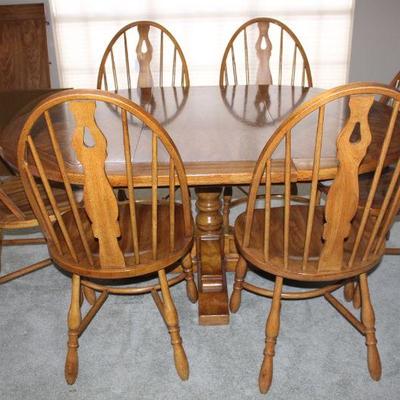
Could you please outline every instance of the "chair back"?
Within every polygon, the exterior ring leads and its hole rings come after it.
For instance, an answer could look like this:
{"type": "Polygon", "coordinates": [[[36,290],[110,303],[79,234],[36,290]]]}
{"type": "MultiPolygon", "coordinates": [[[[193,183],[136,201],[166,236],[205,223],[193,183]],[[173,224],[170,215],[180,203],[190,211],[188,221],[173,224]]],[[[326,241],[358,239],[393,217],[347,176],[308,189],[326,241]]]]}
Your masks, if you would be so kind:
{"type": "MultiPolygon", "coordinates": [[[[399,70],[388,85],[398,90],[400,90],[400,71],[399,70]]],[[[390,103],[390,99],[385,96],[381,96],[380,100],[379,101],[385,104],[389,104],[390,103]]]]}
{"type": "Polygon", "coordinates": [[[220,78],[219,83],[221,87],[229,85],[251,84],[264,85],[284,85],[312,87],[312,79],[310,66],[302,44],[292,30],[283,23],[275,19],[263,17],[249,20],[238,28],[229,41],[223,56],[220,69],[220,78]]]}
{"type": "Polygon", "coordinates": [[[180,235],[191,237],[193,231],[188,186],[183,163],[176,147],[168,134],[155,119],[134,103],[118,95],[98,90],[68,90],[56,94],[44,100],[32,111],[23,128],[18,145],[18,159],[21,176],[28,198],[49,243],[57,254],[77,264],[85,263],[94,268],[110,268],[123,269],[128,266],[157,262],[160,250],[157,246],[160,241],[160,235],[168,235],[168,251],[174,254],[176,234],[176,199],[179,194],[181,203],[179,218],[183,219],[183,231],[180,235]],[[147,185],[143,181],[143,171],[147,171],[151,191],[149,211],[152,217],[142,221],[143,215],[137,210],[145,204],[139,201],[138,187],[147,185]],[[68,196],[71,212],[63,214],[60,210],[55,198],[49,175],[60,182],[68,196]],[[122,180],[113,179],[113,167],[107,160],[110,151],[119,153],[126,173],[122,180]],[[127,187],[127,200],[123,209],[114,194],[114,187],[127,187]],[[169,209],[168,220],[161,221],[158,211],[162,204],[169,209]],[[161,185],[169,194],[168,205],[161,203],[161,185]],[[39,184],[43,185],[45,191],[39,192],[39,184]],[[144,226],[150,219],[152,227],[144,226]],[[43,148],[43,141],[49,145],[43,148]],[[163,182],[159,177],[163,172],[163,182]],[[147,231],[146,237],[140,234],[147,231]],[[145,243],[140,243],[142,236],[145,243]]]}
{"type": "Polygon", "coordinates": [[[261,236],[264,261],[273,264],[284,263],[283,268],[303,272],[335,273],[369,265],[376,262],[383,254],[386,236],[400,207],[399,175],[400,171],[400,123],[398,116],[400,93],[389,86],[365,83],[355,83],[328,90],[298,107],[280,126],[264,147],[255,167],[247,206],[243,242],[243,247],[251,249],[254,238],[254,217],[257,193],[261,186],[265,188],[264,211],[264,222],[257,228],[261,236]],[[371,208],[378,188],[384,167],[393,164],[394,168],[387,190],[378,213],[371,208]],[[308,205],[298,205],[291,198],[291,183],[302,180],[311,182],[302,195],[309,199],[308,205]],[[272,212],[271,184],[284,181],[284,198],[280,213],[272,212]],[[361,205],[359,201],[359,174],[375,170],[369,187],[367,200],[361,205]],[[331,176],[336,174],[324,204],[319,204],[317,182],[331,176]],[[380,104],[375,98],[383,95],[393,100],[393,108],[380,104]],[[313,160],[302,159],[303,146],[314,149],[313,160]],[[334,154],[336,149],[336,160],[327,158],[327,154],[334,154]]]}
{"type": "Polygon", "coordinates": [[[97,88],[117,92],[122,89],[161,87],[189,87],[190,83],[187,64],[181,48],[175,38],[166,28],[159,24],[151,21],[136,21],[125,26],[112,38],[103,55],[99,69],[97,83],[97,88]]]}

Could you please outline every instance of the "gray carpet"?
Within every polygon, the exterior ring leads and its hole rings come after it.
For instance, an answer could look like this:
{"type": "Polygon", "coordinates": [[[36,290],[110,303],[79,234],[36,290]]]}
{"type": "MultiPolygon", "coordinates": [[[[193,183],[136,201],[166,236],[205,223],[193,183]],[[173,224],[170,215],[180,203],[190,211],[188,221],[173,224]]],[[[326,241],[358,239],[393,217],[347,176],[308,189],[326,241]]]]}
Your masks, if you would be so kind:
{"type": "MultiPolygon", "coordinates": [[[[264,324],[271,301],[245,292],[240,311],[231,317],[230,326],[202,327],[197,324],[197,306],[186,300],[184,283],[171,289],[180,315],[181,331],[190,365],[190,380],[182,383],[176,374],[167,331],[150,295],[131,297],[111,296],[79,341],[80,370],[76,384],[70,387],[65,383],[63,374],[66,349],[66,320],[70,291],[70,279],[54,267],[50,267],[0,287],[0,399],[8,399],[183,399],[261,399],[266,397],[259,394],[257,381],[264,343],[264,324]]],[[[370,288],[377,319],[377,334],[384,373],[380,382],[371,381],[368,374],[364,338],[323,299],[283,303],[281,325],[275,360],[273,384],[267,396],[272,399],[400,399],[400,258],[388,255],[370,277],[370,288]]],[[[2,273],[7,272],[20,265],[46,256],[46,248],[42,246],[4,248],[2,254],[2,273]]],[[[248,279],[270,285],[267,281],[250,272],[248,279]]],[[[397,226],[391,240],[400,243],[400,230],[397,226]]],[[[232,275],[229,273],[229,291],[232,285],[232,275]]]]}

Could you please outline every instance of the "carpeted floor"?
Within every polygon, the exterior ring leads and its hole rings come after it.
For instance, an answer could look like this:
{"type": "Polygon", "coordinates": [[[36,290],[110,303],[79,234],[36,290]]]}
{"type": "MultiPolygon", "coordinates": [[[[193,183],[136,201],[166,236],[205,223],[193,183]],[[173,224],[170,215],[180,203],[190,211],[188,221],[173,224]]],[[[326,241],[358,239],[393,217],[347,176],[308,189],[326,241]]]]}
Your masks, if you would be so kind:
{"type": "MultiPolygon", "coordinates": [[[[131,297],[111,296],[81,338],[79,351],[80,363],[79,375],[75,385],[69,387],[64,381],[64,363],[66,351],[66,321],[70,292],[70,279],[54,267],[50,267],[0,287],[0,398],[10,400],[25,399],[186,399],[261,399],[266,397],[259,394],[257,381],[264,343],[264,324],[271,301],[245,292],[240,311],[231,317],[229,326],[202,327],[197,324],[197,307],[186,299],[184,283],[171,290],[180,315],[181,331],[190,365],[190,378],[186,383],[179,380],[174,368],[169,336],[150,295],[131,297]]],[[[380,382],[371,381],[368,374],[364,338],[325,301],[320,298],[306,301],[283,301],[281,324],[274,367],[274,380],[267,398],[274,399],[399,399],[400,393],[400,257],[387,256],[370,277],[370,287],[377,320],[377,334],[383,369],[383,376],[380,382]]],[[[20,265],[46,256],[46,248],[42,246],[4,248],[2,252],[2,273],[7,272],[20,265]]],[[[396,227],[390,241],[400,243],[400,227],[396,227]]],[[[249,272],[249,279],[269,285],[271,283],[249,272]]],[[[232,285],[232,274],[228,274],[229,291],[232,285]]]]}

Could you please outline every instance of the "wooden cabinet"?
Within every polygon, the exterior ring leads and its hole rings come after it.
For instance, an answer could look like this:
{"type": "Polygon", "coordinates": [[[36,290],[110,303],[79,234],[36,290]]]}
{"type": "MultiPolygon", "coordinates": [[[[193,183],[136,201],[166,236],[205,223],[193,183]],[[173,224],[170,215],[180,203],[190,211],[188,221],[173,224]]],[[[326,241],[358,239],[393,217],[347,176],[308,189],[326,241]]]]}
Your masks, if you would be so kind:
{"type": "Polygon", "coordinates": [[[15,89],[44,89],[50,87],[49,65],[46,34],[46,22],[43,4],[23,4],[21,5],[8,5],[0,6],[0,90],[15,89]]]}

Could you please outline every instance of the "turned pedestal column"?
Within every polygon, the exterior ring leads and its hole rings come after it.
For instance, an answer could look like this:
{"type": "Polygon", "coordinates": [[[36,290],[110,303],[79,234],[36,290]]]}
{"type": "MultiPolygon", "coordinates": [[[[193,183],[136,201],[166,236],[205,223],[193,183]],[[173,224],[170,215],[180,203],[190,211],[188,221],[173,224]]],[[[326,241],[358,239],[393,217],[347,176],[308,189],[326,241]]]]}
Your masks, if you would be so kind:
{"type": "Polygon", "coordinates": [[[196,189],[197,199],[196,204],[198,212],[196,219],[196,242],[198,265],[199,309],[199,323],[203,325],[229,324],[228,300],[224,262],[223,245],[223,218],[221,212],[221,187],[201,187],[196,189]]]}

